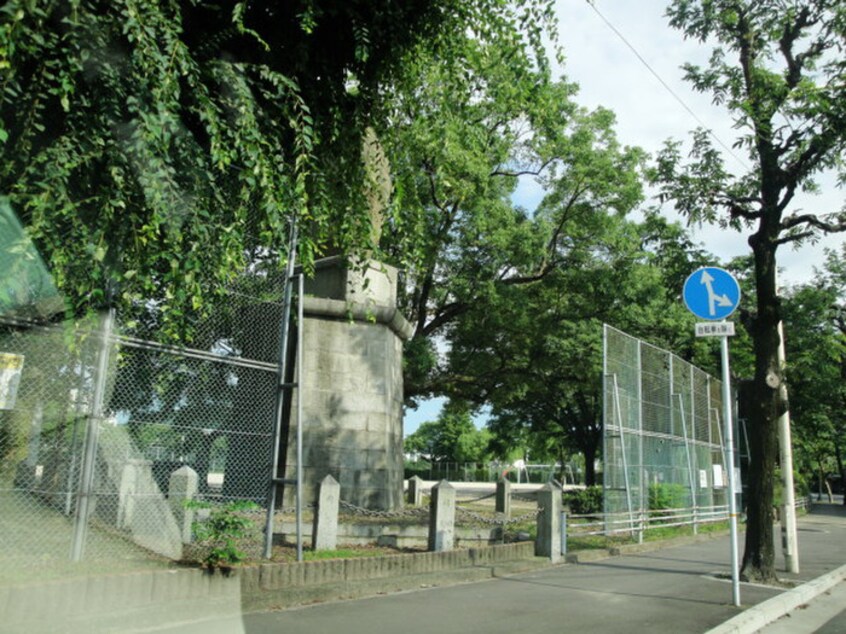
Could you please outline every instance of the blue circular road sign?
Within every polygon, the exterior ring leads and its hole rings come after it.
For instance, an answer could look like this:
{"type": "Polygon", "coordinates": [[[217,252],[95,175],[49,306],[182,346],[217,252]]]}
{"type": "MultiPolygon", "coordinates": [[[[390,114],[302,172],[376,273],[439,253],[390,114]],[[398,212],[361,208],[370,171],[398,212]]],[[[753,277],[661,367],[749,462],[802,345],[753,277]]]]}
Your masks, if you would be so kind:
{"type": "Polygon", "coordinates": [[[683,289],[683,297],[685,305],[695,316],[701,319],[718,321],[724,319],[730,315],[737,309],[740,299],[740,286],[732,274],[723,269],[715,267],[703,267],[692,273],[685,282],[683,289]]]}

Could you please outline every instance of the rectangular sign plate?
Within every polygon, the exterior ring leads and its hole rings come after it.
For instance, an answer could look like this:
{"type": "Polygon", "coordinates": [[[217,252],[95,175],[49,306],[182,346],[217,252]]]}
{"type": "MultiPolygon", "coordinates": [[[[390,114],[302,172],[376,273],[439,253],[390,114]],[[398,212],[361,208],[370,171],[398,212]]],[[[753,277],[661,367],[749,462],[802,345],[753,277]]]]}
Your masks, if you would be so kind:
{"type": "Polygon", "coordinates": [[[697,337],[718,336],[735,336],[735,327],[734,322],[722,321],[724,322],[700,322],[695,324],[695,334],[697,337]]]}

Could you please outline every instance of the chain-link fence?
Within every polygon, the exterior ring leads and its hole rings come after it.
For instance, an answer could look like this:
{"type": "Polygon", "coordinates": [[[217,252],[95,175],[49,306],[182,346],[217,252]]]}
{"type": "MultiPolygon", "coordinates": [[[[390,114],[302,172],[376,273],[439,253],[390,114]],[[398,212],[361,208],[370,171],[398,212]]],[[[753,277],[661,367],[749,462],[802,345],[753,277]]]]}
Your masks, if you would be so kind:
{"type": "Polygon", "coordinates": [[[529,464],[521,462],[518,467],[513,464],[495,461],[487,462],[442,462],[420,459],[416,460],[406,460],[404,467],[404,479],[416,476],[424,480],[433,481],[446,480],[452,482],[497,482],[501,477],[516,483],[531,483],[542,484],[557,478],[567,484],[577,484],[583,475],[579,467],[569,463],[562,464],[529,464]]]}
{"type": "Polygon", "coordinates": [[[164,317],[153,304],[139,307],[133,316],[111,314],[70,323],[51,324],[0,316],[0,552],[6,568],[60,567],[70,560],[118,562],[133,565],[181,558],[182,554],[185,491],[169,500],[172,473],[187,466],[196,474],[196,493],[188,496],[216,505],[245,499],[265,506],[270,481],[279,347],[281,282],[265,275],[245,278],[227,290],[225,299],[210,317],[196,319],[182,337],[187,344],[172,346],[162,337],[164,317]]]}
{"type": "Polygon", "coordinates": [[[633,525],[636,517],[651,509],[693,508],[709,509],[727,504],[727,480],[725,453],[721,430],[721,386],[719,381],[667,351],[657,348],[606,325],[604,331],[604,505],[606,514],[627,513],[633,525]]]}

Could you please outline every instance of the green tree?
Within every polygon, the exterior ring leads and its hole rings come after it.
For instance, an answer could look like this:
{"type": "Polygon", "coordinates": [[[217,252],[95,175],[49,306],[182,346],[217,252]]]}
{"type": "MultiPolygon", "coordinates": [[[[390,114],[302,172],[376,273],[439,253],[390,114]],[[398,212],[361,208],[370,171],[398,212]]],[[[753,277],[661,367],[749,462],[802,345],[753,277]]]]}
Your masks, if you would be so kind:
{"type": "Polygon", "coordinates": [[[408,399],[439,393],[449,393],[459,377],[452,376],[435,342],[450,338],[451,328],[475,306],[490,301],[500,288],[528,284],[562,265],[558,245],[568,239],[561,226],[573,216],[587,214],[589,208],[615,204],[612,198],[630,196],[624,188],[637,189],[636,165],[642,156],[638,151],[621,148],[613,137],[613,115],[606,111],[587,112],[575,106],[575,85],[551,79],[544,60],[511,39],[485,39],[469,34],[460,53],[444,65],[424,52],[406,70],[405,82],[398,82],[389,103],[389,128],[379,132],[393,169],[397,210],[384,229],[382,244],[387,257],[404,271],[399,304],[414,326],[414,337],[406,348],[406,394],[408,399]],[[550,184],[560,174],[571,174],[568,208],[559,218],[536,219],[513,203],[512,197],[520,177],[533,177],[550,184]]]}
{"type": "Polygon", "coordinates": [[[405,271],[399,303],[414,326],[414,337],[406,349],[406,395],[409,400],[433,394],[466,394],[461,389],[468,377],[455,374],[445,355],[438,353],[438,342],[451,340],[456,324],[477,310],[495,309],[498,294],[510,287],[529,285],[565,265],[571,242],[583,242],[582,234],[594,230],[589,216],[597,210],[632,208],[641,197],[639,171],[644,153],[620,145],[613,134],[614,115],[605,109],[588,112],[574,104],[575,85],[551,79],[542,58],[533,57],[517,41],[480,39],[474,35],[466,40],[463,54],[443,66],[424,54],[408,68],[407,82],[398,84],[390,114],[390,128],[380,133],[394,170],[398,210],[386,225],[382,244],[389,258],[405,271]],[[515,206],[512,197],[520,177],[534,177],[559,200],[555,211],[535,216],[515,206]],[[591,226],[582,231],[580,221],[591,226]]]}
{"type": "Polygon", "coordinates": [[[751,452],[746,540],[742,571],[748,579],[769,581],[775,578],[773,536],[773,485],[778,448],[777,419],[787,406],[776,387],[784,380],[778,358],[780,306],[776,283],[776,256],[779,246],[814,241],[821,233],[846,230],[846,217],[842,209],[819,215],[790,210],[797,191],[815,189],[813,178],[827,168],[841,168],[846,139],[846,67],[840,54],[846,42],[846,6],[827,0],[766,0],[755,2],[740,0],[676,0],[667,8],[671,26],[704,43],[716,44],[707,67],[685,66],[687,78],[698,91],[708,92],[731,114],[740,133],[737,146],[746,149],[752,168],[738,176],[731,175],[705,130],[695,133],[689,161],[682,161],[679,143],[668,143],[658,159],[657,178],[665,199],[674,201],[678,210],[696,222],[718,222],[724,227],[748,231],[753,256],[756,305],[748,320],[756,359],[749,416],[751,452]]]}
{"type": "MultiPolygon", "coordinates": [[[[678,290],[665,287],[665,274],[657,263],[668,257],[669,243],[679,244],[680,228],[653,218],[639,225],[614,214],[597,213],[592,217],[594,225],[577,252],[571,252],[568,266],[553,272],[540,282],[511,290],[501,296],[497,309],[474,314],[476,320],[461,325],[452,341],[451,361],[483,387],[494,408],[490,427],[501,447],[529,438],[547,448],[561,463],[574,450],[584,455],[586,484],[596,484],[594,464],[599,455],[602,436],[602,323],[607,323],[667,347],[695,352],[692,340],[692,320],[678,299],[678,290]],[[651,244],[649,249],[643,248],[647,239],[651,244]]],[[[574,226],[570,236],[580,235],[574,226]]]]}
{"type": "Polygon", "coordinates": [[[404,448],[406,452],[414,452],[426,455],[430,459],[436,462],[465,463],[470,462],[482,462],[489,457],[488,445],[490,438],[489,431],[476,429],[467,403],[449,401],[444,406],[437,420],[433,422],[425,422],[414,432],[405,439],[404,448]]]}
{"type": "Polygon", "coordinates": [[[370,246],[370,221],[366,209],[361,151],[364,128],[375,119],[384,86],[408,62],[405,53],[422,43],[449,60],[468,31],[514,39],[518,30],[526,47],[541,48],[541,29],[554,22],[547,0],[481,2],[452,0],[373,3],[365,0],[300,0],[282,5],[266,0],[240,2],[233,0],[145,2],[134,0],[101,1],[11,0],[0,9],[0,144],[0,192],[7,195],[75,312],[118,302],[125,308],[155,300],[174,335],[184,334],[193,312],[207,308],[230,279],[247,268],[276,267],[285,257],[290,218],[300,219],[304,263],[328,247],[347,252],[370,246]],[[106,299],[107,287],[117,295],[106,299]]]}
{"type": "Polygon", "coordinates": [[[784,313],[786,336],[787,378],[790,391],[790,409],[797,468],[804,470],[805,481],[815,474],[822,478],[827,470],[835,466],[842,479],[844,475],[844,451],[846,447],[846,345],[846,323],[844,319],[844,301],[846,250],[842,255],[835,252],[829,252],[826,263],[816,282],[791,288],[784,299],[784,313]]]}

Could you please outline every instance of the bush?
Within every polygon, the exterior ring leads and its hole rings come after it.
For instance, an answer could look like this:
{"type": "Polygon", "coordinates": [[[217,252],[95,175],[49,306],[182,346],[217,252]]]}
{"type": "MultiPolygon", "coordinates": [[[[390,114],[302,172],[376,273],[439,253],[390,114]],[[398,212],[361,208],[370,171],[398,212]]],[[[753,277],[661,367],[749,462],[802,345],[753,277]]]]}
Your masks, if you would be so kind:
{"type": "Polygon", "coordinates": [[[576,490],[567,492],[564,497],[565,503],[569,506],[572,513],[578,515],[588,515],[601,513],[603,509],[603,488],[600,486],[591,486],[581,490],[576,490]]]}
{"type": "Polygon", "coordinates": [[[423,461],[414,462],[406,461],[404,465],[404,479],[409,479],[412,477],[417,476],[424,480],[428,480],[430,475],[431,469],[430,463],[423,461]]]}
{"type": "Polygon", "coordinates": [[[202,561],[211,569],[218,568],[225,569],[243,561],[247,555],[240,548],[240,543],[250,536],[255,524],[248,514],[259,508],[255,503],[244,501],[232,502],[222,506],[214,506],[206,502],[196,501],[188,501],[185,507],[197,509],[210,509],[209,517],[204,521],[194,521],[193,531],[199,545],[206,548],[206,554],[202,561]]]}
{"type": "Polygon", "coordinates": [[[658,510],[682,508],[688,505],[689,499],[688,489],[684,486],[680,484],[674,484],[654,483],[649,486],[648,497],[648,508],[651,510],[658,510]]]}

